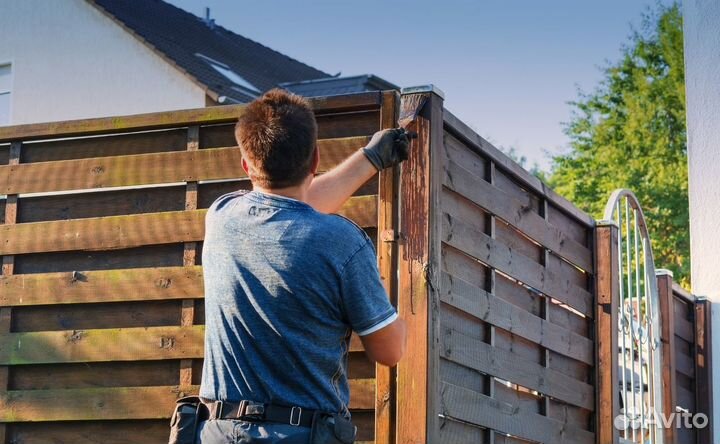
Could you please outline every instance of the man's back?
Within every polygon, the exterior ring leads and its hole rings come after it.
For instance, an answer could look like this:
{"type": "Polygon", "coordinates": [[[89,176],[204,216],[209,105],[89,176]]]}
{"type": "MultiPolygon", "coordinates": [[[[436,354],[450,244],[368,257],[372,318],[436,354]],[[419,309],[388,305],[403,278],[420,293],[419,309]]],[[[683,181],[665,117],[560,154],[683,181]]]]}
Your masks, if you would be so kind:
{"type": "Polygon", "coordinates": [[[209,209],[206,220],[206,235],[203,248],[206,308],[206,356],[200,396],[213,400],[239,401],[243,399],[334,412],[346,412],[349,399],[346,368],[348,340],[352,329],[364,335],[375,331],[394,321],[397,316],[389,302],[379,279],[371,242],[359,228],[344,218],[319,213],[307,204],[290,198],[254,192],[236,192],[222,196],[209,209]]]}

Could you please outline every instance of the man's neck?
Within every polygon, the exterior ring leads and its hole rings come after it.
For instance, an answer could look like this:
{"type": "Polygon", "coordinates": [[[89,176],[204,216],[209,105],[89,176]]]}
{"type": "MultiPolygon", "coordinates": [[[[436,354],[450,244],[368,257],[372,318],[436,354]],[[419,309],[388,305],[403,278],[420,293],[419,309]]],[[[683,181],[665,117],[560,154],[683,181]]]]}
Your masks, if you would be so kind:
{"type": "Polygon", "coordinates": [[[303,186],[296,186],[284,188],[266,188],[254,185],[253,190],[257,192],[268,194],[276,195],[293,199],[304,202],[307,202],[307,187],[303,186]]]}

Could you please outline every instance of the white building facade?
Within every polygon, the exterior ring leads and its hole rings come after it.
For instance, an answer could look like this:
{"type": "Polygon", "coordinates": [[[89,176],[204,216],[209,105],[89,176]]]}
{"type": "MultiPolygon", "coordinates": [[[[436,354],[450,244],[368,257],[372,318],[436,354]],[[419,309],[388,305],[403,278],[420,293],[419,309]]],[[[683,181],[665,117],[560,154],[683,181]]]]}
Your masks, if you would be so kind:
{"type": "Polygon", "coordinates": [[[683,0],[687,113],[691,250],[691,268],[692,290],[695,295],[707,297],[712,303],[712,355],[716,361],[712,367],[713,403],[714,443],[720,443],[720,433],[716,432],[720,424],[720,227],[720,0],[683,0]]]}
{"type": "Polygon", "coordinates": [[[3,0],[0,6],[0,125],[31,123],[202,107],[206,105],[206,93],[204,89],[108,17],[83,0],[3,0]]]}

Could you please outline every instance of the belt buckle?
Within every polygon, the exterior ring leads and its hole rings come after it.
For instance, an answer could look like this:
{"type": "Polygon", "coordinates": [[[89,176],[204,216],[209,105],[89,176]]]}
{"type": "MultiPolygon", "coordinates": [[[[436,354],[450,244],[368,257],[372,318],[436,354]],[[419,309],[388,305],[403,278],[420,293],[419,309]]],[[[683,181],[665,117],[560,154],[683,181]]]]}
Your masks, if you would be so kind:
{"type": "Polygon", "coordinates": [[[293,406],[291,410],[290,419],[290,425],[295,426],[299,426],[301,421],[302,413],[302,409],[301,407],[293,406]],[[298,411],[297,415],[297,419],[295,422],[293,419],[295,416],[295,412],[298,411]]]}
{"type": "Polygon", "coordinates": [[[245,412],[247,408],[248,402],[247,400],[243,400],[239,402],[238,408],[236,414],[236,419],[241,419],[244,415],[245,417],[245,412]]]}
{"type": "Polygon", "coordinates": [[[223,400],[219,400],[215,402],[214,409],[214,413],[215,419],[222,419],[223,405],[223,400]]]}

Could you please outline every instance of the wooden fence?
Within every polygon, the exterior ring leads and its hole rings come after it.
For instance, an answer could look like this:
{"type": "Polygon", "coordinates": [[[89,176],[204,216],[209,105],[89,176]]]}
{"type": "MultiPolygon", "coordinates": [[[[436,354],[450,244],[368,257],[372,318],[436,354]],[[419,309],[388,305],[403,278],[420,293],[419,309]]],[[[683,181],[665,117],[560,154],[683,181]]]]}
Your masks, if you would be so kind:
{"type": "MultiPolygon", "coordinates": [[[[7,197],[0,201],[0,253],[3,263],[0,293],[0,443],[122,443],[127,442],[166,443],[169,417],[177,396],[197,391],[202,365],[204,316],[201,255],[205,209],[221,194],[250,186],[242,170],[232,128],[244,107],[232,106],[155,114],[0,128],[0,188],[7,197]]],[[[392,91],[314,100],[322,154],[321,170],[326,170],[366,144],[369,134],[396,123],[397,94],[392,91]]],[[[363,441],[374,440],[375,366],[368,361],[358,340],[354,339],[350,356],[351,406],[363,441]]],[[[377,177],[366,184],[341,211],[376,237],[378,228],[385,230],[386,211],[378,205],[379,182],[377,177]]],[[[380,249],[385,278],[389,269],[384,263],[390,250],[380,249]]],[[[390,408],[377,413],[388,425],[390,408]]]]}
{"type": "MultiPolygon", "coordinates": [[[[612,287],[612,249],[601,248],[613,235],[520,167],[444,108],[442,93],[431,87],[409,90],[401,97],[392,91],[313,99],[320,130],[321,169],[326,170],[366,143],[374,130],[397,126],[400,110],[420,112],[411,128],[420,136],[412,142],[410,159],[399,168],[385,171],[363,186],[342,210],[377,240],[378,263],[391,299],[408,325],[408,351],[397,368],[371,365],[356,338],[352,339],[350,361],[351,405],[362,443],[615,443],[611,422],[613,390],[617,391],[617,371],[602,360],[614,353],[612,341],[597,341],[618,324],[609,304],[612,287]]],[[[0,128],[0,192],[8,195],[0,204],[0,254],[4,262],[0,279],[0,443],[124,443],[140,431],[146,444],[166,441],[169,415],[176,397],[197,391],[201,369],[204,312],[201,257],[204,209],[225,192],[250,186],[242,171],[231,128],[244,107],[230,106],[156,114],[0,128]]]]}
{"type": "MultiPolygon", "coordinates": [[[[694,414],[701,413],[707,415],[711,420],[712,396],[710,361],[711,338],[710,323],[710,306],[708,301],[690,294],[673,281],[672,273],[666,270],[659,270],[657,278],[663,319],[663,338],[664,366],[668,371],[663,372],[665,392],[665,411],[674,412],[686,411],[694,414]]],[[[666,439],[667,443],[690,444],[700,444],[712,442],[713,431],[711,423],[709,427],[699,429],[683,427],[667,429],[666,439]]]]}
{"type": "Polygon", "coordinates": [[[398,365],[398,429],[406,442],[455,443],[590,443],[595,442],[595,372],[593,250],[594,221],[545,186],[442,107],[442,96],[432,92],[417,125],[420,137],[403,172],[401,182],[401,223],[400,312],[405,319],[410,319],[410,357],[398,365]],[[413,392],[414,387],[428,386],[427,393],[413,392]],[[427,428],[412,427],[427,422],[427,428]]]}

